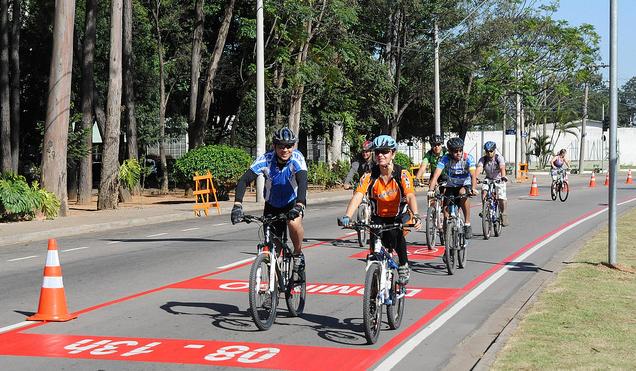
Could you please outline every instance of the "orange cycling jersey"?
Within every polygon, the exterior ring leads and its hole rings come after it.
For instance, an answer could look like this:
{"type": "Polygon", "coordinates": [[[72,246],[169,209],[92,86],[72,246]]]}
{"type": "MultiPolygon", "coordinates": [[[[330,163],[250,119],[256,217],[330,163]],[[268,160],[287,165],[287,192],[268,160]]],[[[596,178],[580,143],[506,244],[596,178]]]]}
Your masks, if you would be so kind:
{"type": "Polygon", "coordinates": [[[407,171],[396,165],[391,178],[386,185],[381,176],[374,177],[372,174],[379,173],[377,166],[371,171],[364,174],[360,181],[356,191],[364,194],[368,192],[370,187],[369,197],[376,215],[383,217],[392,217],[397,216],[407,211],[405,200],[406,195],[414,192],[411,180],[407,171]]]}

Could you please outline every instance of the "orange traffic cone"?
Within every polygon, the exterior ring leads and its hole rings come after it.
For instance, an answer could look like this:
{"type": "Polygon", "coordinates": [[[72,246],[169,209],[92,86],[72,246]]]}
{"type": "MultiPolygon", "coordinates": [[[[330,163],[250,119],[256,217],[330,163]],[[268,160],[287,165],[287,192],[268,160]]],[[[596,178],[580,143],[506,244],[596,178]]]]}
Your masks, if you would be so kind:
{"type": "Polygon", "coordinates": [[[630,168],[628,174],[626,184],[633,184],[631,170],[630,168]]]}
{"type": "Polygon", "coordinates": [[[569,180],[568,175],[569,174],[565,173],[565,177],[564,190],[570,191],[569,184],[569,180]]]}
{"type": "Polygon", "coordinates": [[[42,284],[38,313],[32,316],[27,318],[27,320],[40,321],[67,321],[78,317],[75,315],[69,314],[66,301],[59,258],[55,239],[50,239],[49,241],[46,261],[44,271],[43,286],[42,284]]]}
{"type": "Polygon", "coordinates": [[[534,173],[533,176],[531,187],[531,190],[529,196],[539,196],[538,189],[537,185],[536,176],[534,173]]]}
{"type": "Polygon", "coordinates": [[[609,185],[609,171],[607,171],[606,176],[605,183],[602,185],[606,186],[609,185]]]}
{"type": "Polygon", "coordinates": [[[592,173],[589,187],[597,187],[594,173],[593,171],[592,173]]]}

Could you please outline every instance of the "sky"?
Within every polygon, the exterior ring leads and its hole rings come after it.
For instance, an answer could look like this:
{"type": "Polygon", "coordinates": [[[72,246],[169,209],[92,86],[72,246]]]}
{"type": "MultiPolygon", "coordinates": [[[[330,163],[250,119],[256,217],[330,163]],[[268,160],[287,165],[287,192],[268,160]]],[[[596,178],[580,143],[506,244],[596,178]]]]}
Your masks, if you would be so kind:
{"type": "MultiPolygon", "coordinates": [[[[589,24],[594,26],[601,39],[599,52],[602,60],[596,63],[609,65],[610,45],[610,0],[560,0],[559,9],[552,17],[555,19],[568,21],[570,26],[579,26],[583,24],[589,24]]],[[[617,66],[617,77],[619,90],[631,77],[636,77],[636,19],[636,0],[618,0],[618,20],[617,53],[618,57],[617,66]]],[[[609,80],[610,69],[605,67],[601,71],[606,80],[609,80]]]]}

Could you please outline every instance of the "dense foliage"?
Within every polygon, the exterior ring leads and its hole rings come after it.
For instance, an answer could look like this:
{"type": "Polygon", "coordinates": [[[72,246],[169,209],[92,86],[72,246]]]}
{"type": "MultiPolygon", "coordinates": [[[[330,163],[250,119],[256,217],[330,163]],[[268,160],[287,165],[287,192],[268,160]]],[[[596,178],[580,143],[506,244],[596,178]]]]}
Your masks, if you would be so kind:
{"type": "Polygon", "coordinates": [[[245,151],[222,145],[211,145],[192,150],[185,154],[175,162],[173,169],[173,174],[176,180],[185,182],[192,183],[196,171],[200,175],[206,175],[208,170],[212,175],[213,183],[217,193],[217,197],[221,200],[227,200],[229,197],[229,191],[235,187],[241,177],[252,163],[252,159],[245,151]]]}
{"type": "Polygon", "coordinates": [[[41,211],[48,219],[52,219],[56,217],[60,202],[52,193],[40,188],[38,182],[34,181],[31,185],[28,184],[25,177],[11,173],[5,173],[0,179],[0,219],[5,220],[11,220],[32,219],[35,215],[36,211],[41,211]]]}

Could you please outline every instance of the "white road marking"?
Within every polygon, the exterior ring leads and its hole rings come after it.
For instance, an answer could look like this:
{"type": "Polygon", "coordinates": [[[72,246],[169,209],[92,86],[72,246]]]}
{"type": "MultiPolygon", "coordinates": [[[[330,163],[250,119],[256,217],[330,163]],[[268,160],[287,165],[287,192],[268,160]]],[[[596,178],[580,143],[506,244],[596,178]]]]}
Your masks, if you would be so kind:
{"type": "Polygon", "coordinates": [[[114,244],[122,242],[123,241],[117,240],[119,241],[111,241],[106,244],[114,244]]]}
{"type": "Polygon", "coordinates": [[[67,252],[79,250],[90,248],[86,246],[84,247],[73,248],[69,249],[61,250],[61,252],[67,252]]]}
{"type": "Polygon", "coordinates": [[[251,261],[252,261],[257,257],[254,257],[246,259],[240,261],[229,264],[224,266],[218,267],[217,268],[218,270],[222,270],[234,267],[245,263],[251,261]]]}
{"type": "Polygon", "coordinates": [[[196,230],[200,229],[197,227],[193,227],[195,228],[190,228],[182,230],[180,231],[185,232],[195,230],[196,230]]]}
{"type": "Polygon", "coordinates": [[[165,233],[160,233],[146,236],[146,238],[158,237],[159,236],[165,235],[168,233],[163,232],[165,233]]]}
{"type": "MultiPolygon", "coordinates": [[[[559,231],[536,245],[501,268],[480,284],[458,301],[429,325],[423,329],[402,345],[394,350],[395,351],[374,369],[377,371],[391,370],[395,366],[434,332],[447,322],[462,309],[481,294],[489,287],[505,274],[538,250],[560,236],[582,223],[602,214],[606,213],[609,209],[606,208],[577,221],[559,231]]],[[[636,200],[636,198],[619,203],[619,205],[636,200]]]]}
{"type": "Polygon", "coordinates": [[[24,260],[32,258],[35,258],[39,256],[36,255],[34,256],[30,256],[19,258],[18,258],[7,260],[8,262],[12,262],[17,261],[24,260]]]}
{"type": "Polygon", "coordinates": [[[221,226],[229,224],[229,223],[226,222],[224,223],[213,224],[212,226],[221,226]]]}
{"type": "Polygon", "coordinates": [[[35,323],[32,321],[24,321],[18,323],[1,328],[0,329],[0,333],[8,332],[17,328],[23,327],[35,323]]]}
{"type": "Polygon", "coordinates": [[[185,348],[200,349],[204,347],[204,345],[196,344],[190,344],[183,347],[185,348]]]}

